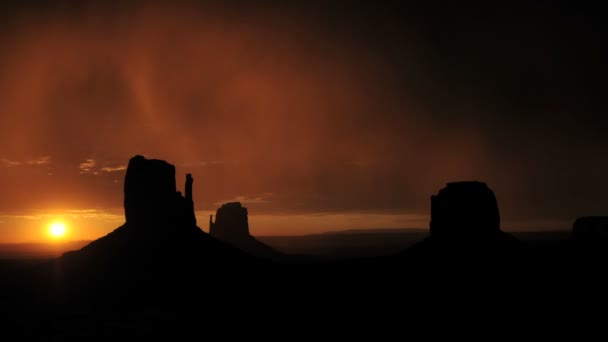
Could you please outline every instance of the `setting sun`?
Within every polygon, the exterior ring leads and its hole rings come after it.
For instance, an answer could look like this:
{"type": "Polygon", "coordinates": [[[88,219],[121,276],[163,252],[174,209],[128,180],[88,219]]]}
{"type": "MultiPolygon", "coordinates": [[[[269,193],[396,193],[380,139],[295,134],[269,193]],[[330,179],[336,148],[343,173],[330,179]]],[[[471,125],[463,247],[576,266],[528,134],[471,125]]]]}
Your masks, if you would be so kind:
{"type": "Polygon", "coordinates": [[[64,223],[60,222],[53,222],[49,227],[49,232],[51,236],[55,238],[59,238],[64,236],[66,232],[66,226],[64,223]]]}

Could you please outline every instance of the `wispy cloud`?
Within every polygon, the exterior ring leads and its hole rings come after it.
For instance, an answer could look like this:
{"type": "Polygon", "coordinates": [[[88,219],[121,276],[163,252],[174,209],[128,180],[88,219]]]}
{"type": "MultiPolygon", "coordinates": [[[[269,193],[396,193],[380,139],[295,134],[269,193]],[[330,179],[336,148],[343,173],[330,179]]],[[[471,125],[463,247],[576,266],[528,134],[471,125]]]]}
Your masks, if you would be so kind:
{"type": "Polygon", "coordinates": [[[0,213],[0,217],[4,218],[19,219],[38,220],[51,215],[32,215],[18,214],[2,213],[1,215],[0,213]]]}
{"type": "Polygon", "coordinates": [[[96,209],[81,209],[79,210],[67,210],[67,216],[76,219],[89,219],[91,218],[103,220],[109,222],[121,222],[125,220],[122,214],[118,212],[116,213],[108,211],[96,209]]]}
{"type": "Polygon", "coordinates": [[[80,173],[82,174],[86,174],[91,173],[93,169],[96,165],[96,161],[93,159],[86,159],[85,161],[80,164],[79,165],[80,173]]]}
{"type": "Polygon", "coordinates": [[[73,214],[87,214],[99,212],[99,210],[95,209],[75,209],[71,210],[66,211],[73,214]]]}
{"type": "Polygon", "coordinates": [[[24,165],[38,166],[45,165],[49,164],[51,160],[51,156],[43,156],[41,157],[33,158],[24,160],[24,161],[13,160],[6,158],[0,158],[0,167],[14,167],[24,165]]]}
{"type": "Polygon", "coordinates": [[[221,205],[225,203],[234,202],[239,202],[243,204],[261,204],[270,203],[270,201],[264,198],[260,197],[255,197],[251,198],[246,196],[236,196],[235,198],[226,200],[221,200],[214,203],[216,205],[221,205]]]}
{"type": "Polygon", "coordinates": [[[106,166],[101,168],[101,171],[106,172],[115,172],[119,171],[126,170],[127,167],[125,165],[122,165],[118,166],[106,166]]]}
{"type": "Polygon", "coordinates": [[[50,163],[51,157],[49,156],[43,156],[38,158],[32,159],[30,159],[26,161],[26,164],[31,165],[45,165],[50,163]]]}
{"type": "Polygon", "coordinates": [[[0,158],[0,166],[5,167],[9,167],[18,166],[22,164],[21,162],[7,159],[8,158],[0,158]]]}
{"type": "Polygon", "coordinates": [[[221,165],[226,163],[225,161],[219,160],[211,160],[209,161],[196,161],[183,163],[182,166],[187,167],[207,166],[216,165],[221,165]]]}
{"type": "Polygon", "coordinates": [[[80,173],[85,174],[100,175],[101,172],[109,173],[121,171],[126,170],[127,166],[125,165],[114,163],[108,163],[91,158],[85,160],[79,164],[80,173]]]}
{"type": "Polygon", "coordinates": [[[124,217],[120,211],[115,211],[96,209],[79,209],[77,210],[66,210],[59,212],[51,213],[47,213],[43,211],[36,210],[31,213],[26,213],[10,212],[0,213],[0,221],[14,220],[17,219],[34,220],[53,219],[59,217],[68,217],[72,219],[95,219],[107,222],[124,222],[124,217]]]}

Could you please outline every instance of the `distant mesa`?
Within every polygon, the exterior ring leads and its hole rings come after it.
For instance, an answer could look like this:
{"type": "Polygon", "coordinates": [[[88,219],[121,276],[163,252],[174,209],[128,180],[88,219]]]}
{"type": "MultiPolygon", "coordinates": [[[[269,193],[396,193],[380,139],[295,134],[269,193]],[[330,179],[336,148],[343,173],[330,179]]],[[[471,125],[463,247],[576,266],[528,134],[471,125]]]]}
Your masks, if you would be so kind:
{"type": "Polygon", "coordinates": [[[247,208],[243,207],[240,202],[231,202],[222,205],[222,206],[216,210],[215,222],[213,222],[213,216],[210,216],[209,228],[209,232],[211,235],[224,240],[235,240],[246,239],[251,237],[249,230],[248,219],[248,213],[247,208]]]}
{"type": "MultiPolygon", "coordinates": [[[[608,244],[608,216],[587,216],[585,217],[581,217],[575,220],[572,230],[572,242],[579,247],[590,248],[597,247],[600,249],[605,250],[605,248],[608,244]]],[[[608,253],[607,249],[605,253],[608,253]]]]}
{"type": "Polygon", "coordinates": [[[519,246],[519,242],[513,237],[503,232],[500,228],[500,216],[497,201],[494,193],[485,183],[476,181],[450,182],[435,195],[431,196],[431,208],[430,237],[412,248],[413,251],[425,250],[440,253],[449,251],[458,254],[474,253],[482,251],[493,253],[503,252],[511,248],[519,246]]]}
{"type": "Polygon", "coordinates": [[[489,189],[485,183],[474,181],[449,183],[435,195],[431,196],[431,212],[430,233],[433,238],[475,238],[487,235],[492,235],[500,232],[500,217],[497,202],[493,191],[489,189]]]}
{"type": "Polygon", "coordinates": [[[232,202],[223,204],[216,212],[214,223],[212,214],[209,220],[209,233],[213,236],[253,255],[274,259],[279,259],[285,256],[270,247],[257,240],[250,233],[249,228],[247,208],[243,207],[240,202],[232,202]]]}

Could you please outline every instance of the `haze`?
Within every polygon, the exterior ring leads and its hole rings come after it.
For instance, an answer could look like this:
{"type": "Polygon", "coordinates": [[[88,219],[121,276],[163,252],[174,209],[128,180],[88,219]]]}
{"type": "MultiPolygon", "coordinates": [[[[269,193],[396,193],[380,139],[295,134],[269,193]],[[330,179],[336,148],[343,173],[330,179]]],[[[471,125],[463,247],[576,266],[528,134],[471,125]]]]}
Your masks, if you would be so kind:
{"type": "Polygon", "coordinates": [[[429,198],[449,181],[480,179],[488,184],[497,195],[505,230],[568,228],[577,216],[605,214],[608,164],[603,156],[607,140],[604,92],[606,50],[599,27],[601,20],[564,7],[512,7],[500,9],[380,4],[341,4],[272,2],[260,5],[179,2],[173,3],[90,4],[71,2],[59,4],[2,5],[0,40],[0,242],[43,240],[47,222],[60,218],[68,223],[72,239],[94,239],[124,223],[122,208],[124,170],[129,158],[138,154],[176,164],[178,184],[183,185],[185,172],[194,175],[194,198],[200,227],[207,229],[208,214],[224,202],[238,200],[248,207],[253,235],[294,235],[353,228],[424,228],[428,226],[429,198]]]}

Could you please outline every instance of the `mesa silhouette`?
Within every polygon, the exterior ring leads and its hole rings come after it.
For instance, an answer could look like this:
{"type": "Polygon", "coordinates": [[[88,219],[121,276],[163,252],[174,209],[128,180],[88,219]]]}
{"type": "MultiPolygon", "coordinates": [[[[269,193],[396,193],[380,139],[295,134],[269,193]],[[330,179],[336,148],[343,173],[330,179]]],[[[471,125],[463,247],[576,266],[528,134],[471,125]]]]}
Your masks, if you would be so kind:
{"type": "Polygon", "coordinates": [[[512,236],[500,230],[500,216],[497,201],[494,193],[485,183],[476,181],[449,182],[446,187],[440,190],[438,194],[431,196],[431,207],[430,236],[421,242],[415,245],[408,251],[410,256],[425,260],[436,258],[445,261],[466,257],[476,262],[485,262],[489,258],[515,258],[521,251],[522,244],[512,236]]]}
{"type": "Polygon", "coordinates": [[[600,257],[605,258],[608,254],[608,216],[588,216],[577,218],[573,224],[571,239],[571,246],[573,247],[573,251],[577,257],[600,257]]]}
{"type": "Polygon", "coordinates": [[[285,255],[275,250],[269,246],[259,241],[249,233],[248,214],[247,208],[243,207],[240,202],[230,202],[222,205],[217,210],[214,223],[212,214],[209,219],[209,234],[217,238],[245,251],[250,254],[260,257],[271,259],[277,261],[285,260],[285,255]]]}

